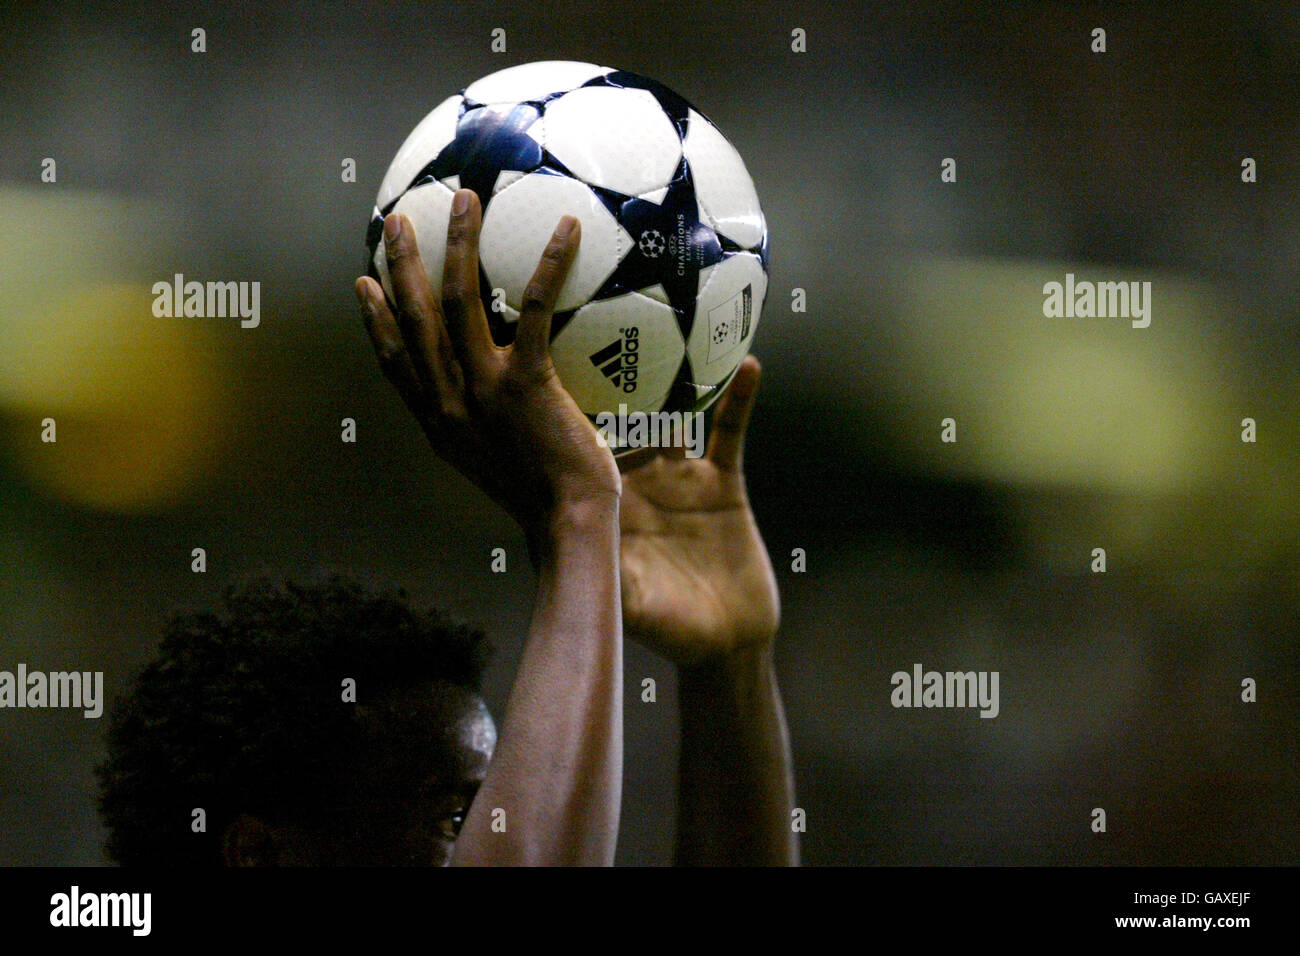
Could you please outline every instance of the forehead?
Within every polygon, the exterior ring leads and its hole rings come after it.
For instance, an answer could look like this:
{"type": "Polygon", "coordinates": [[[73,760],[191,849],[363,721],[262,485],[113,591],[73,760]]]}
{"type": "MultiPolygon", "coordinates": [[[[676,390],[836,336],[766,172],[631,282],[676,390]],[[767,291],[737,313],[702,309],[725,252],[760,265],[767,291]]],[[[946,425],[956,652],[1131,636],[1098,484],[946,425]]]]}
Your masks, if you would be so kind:
{"type": "Polygon", "coordinates": [[[490,758],[496,742],[496,728],[485,703],[479,695],[465,688],[444,682],[433,682],[384,692],[371,701],[355,705],[362,724],[367,753],[373,758],[416,759],[434,763],[439,770],[461,774],[481,772],[490,758]]]}

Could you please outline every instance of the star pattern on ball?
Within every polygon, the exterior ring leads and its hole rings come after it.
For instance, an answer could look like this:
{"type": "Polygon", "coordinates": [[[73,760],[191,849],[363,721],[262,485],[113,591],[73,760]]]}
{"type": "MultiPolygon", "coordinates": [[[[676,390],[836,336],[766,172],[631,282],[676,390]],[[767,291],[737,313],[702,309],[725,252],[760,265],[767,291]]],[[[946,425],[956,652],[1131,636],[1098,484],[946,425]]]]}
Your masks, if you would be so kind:
{"type": "Polygon", "coordinates": [[[724,254],[717,233],[701,218],[693,184],[682,161],[661,202],[621,194],[593,186],[593,191],[630,236],[658,235],[663,254],[656,254],[659,244],[637,242],[624,254],[613,273],[592,297],[594,301],[660,285],[676,315],[684,338],[688,336],[694,319],[700,272],[722,260],[724,254]]]}
{"type": "Polygon", "coordinates": [[[455,137],[437,156],[417,173],[410,184],[381,211],[386,215],[405,192],[431,182],[457,175],[461,187],[472,189],[479,197],[485,209],[495,189],[499,176],[506,171],[530,172],[543,166],[548,158],[540,143],[526,131],[542,116],[540,107],[527,103],[516,104],[505,112],[465,101],[462,106],[455,137]]]}
{"type": "MultiPolygon", "coordinates": [[[[481,103],[462,92],[452,138],[373,215],[367,235],[370,273],[375,274],[375,254],[382,239],[382,221],[410,191],[425,188],[442,189],[471,188],[479,197],[487,223],[495,199],[535,174],[564,177],[583,184],[610,215],[621,235],[609,272],[595,276],[598,287],[585,294],[585,304],[555,313],[551,323],[552,342],[574,321],[585,322],[586,308],[636,293],[661,304],[674,321],[685,349],[661,409],[689,411],[706,406],[735,372],[731,368],[721,381],[713,369],[702,378],[692,364],[692,343],[701,341],[695,326],[702,290],[712,282],[708,272],[736,255],[756,256],[765,275],[768,269],[767,230],[758,245],[748,249],[720,232],[699,196],[686,142],[692,122],[709,122],[682,97],[653,80],[623,71],[609,71],[566,90],[552,91],[536,88],[517,101],[481,103]],[[573,153],[577,141],[572,126],[552,144],[546,120],[548,110],[576,91],[595,87],[633,90],[652,98],[667,119],[679,147],[674,167],[670,161],[652,181],[640,176],[637,195],[621,192],[576,173],[556,152],[591,170],[589,156],[573,153]]],[[[500,295],[480,260],[479,280],[492,337],[501,346],[514,341],[516,312],[499,301],[500,295]]],[[[714,291],[703,341],[721,345],[731,331],[715,306],[723,292],[714,291]]],[[[638,182],[637,175],[611,170],[605,181],[638,182]]]]}

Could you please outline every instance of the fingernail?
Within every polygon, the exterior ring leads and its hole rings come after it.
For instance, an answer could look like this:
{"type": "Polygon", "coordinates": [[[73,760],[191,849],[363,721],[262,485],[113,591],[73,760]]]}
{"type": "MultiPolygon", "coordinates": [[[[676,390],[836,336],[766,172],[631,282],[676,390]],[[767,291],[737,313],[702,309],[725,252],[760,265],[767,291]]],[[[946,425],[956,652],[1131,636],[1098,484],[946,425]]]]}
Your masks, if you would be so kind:
{"type": "Polygon", "coordinates": [[[368,297],[366,292],[364,283],[359,280],[354,284],[354,289],[359,305],[364,308],[369,305],[368,297]]]}
{"type": "Polygon", "coordinates": [[[561,238],[565,238],[571,233],[576,222],[576,218],[570,215],[566,215],[561,217],[555,231],[555,235],[561,238]]]}
{"type": "Polygon", "coordinates": [[[390,214],[385,221],[384,230],[385,237],[388,242],[392,242],[398,239],[402,230],[400,214],[390,214]]]}
{"type": "Polygon", "coordinates": [[[459,216],[464,214],[467,210],[469,206],[469,199],[470,191],[466,189],[455,191],[451,210],[453,215],[459,216]]]}

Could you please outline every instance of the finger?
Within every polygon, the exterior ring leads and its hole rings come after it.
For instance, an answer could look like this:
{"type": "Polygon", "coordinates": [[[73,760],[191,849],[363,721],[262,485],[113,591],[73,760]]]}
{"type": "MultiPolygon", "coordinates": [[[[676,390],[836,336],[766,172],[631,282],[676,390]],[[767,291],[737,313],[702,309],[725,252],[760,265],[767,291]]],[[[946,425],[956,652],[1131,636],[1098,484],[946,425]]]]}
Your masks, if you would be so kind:
{"type": "Polygon", "coordinates": [[[409,218],[393,212],[385,221],[384,236],[390,276],[397,308],[396,319],[410,362],[423,385],[436,395],[446,396],[454,392],[454,375],[450,345],[419,254],[417,237],[409,218]]]}
{"type": "Polygon", "coordinates": [[[366,329],[384,375],[392,383],[407,406],[422,424],[424,423],[424,402],[423,387],[409,355],[395,318],[385,302],[383,291],[374,280],[368,277],[360,277],[354,287],[366,329]]]}
{"type": "Polygon", "coordinates": [[[495,350],[490,334],[480,295],[478,268],[478,243],[481,220],[481,208],[476,193],[468,189],[460,189],[454,194],[448,230],[443,286],[442,311],[454,351],[466,375],[480,374],[486,370],[495,350]]]}
{"type": "Polygon", "coordinates": [[[757,391],[761,370],[758,360],[751,355],[745,358],[719,403],[708,445],[707,458],[722,470],[741,470],[742,466],[745,434],[757,391]]]}
{"type": "Polygon", "coordinates": [[[561,289],[576,255],[580,241],[581,229],[578,219],[566,214],[560,220],[542,255],[537,267],[524,292],[516,336],[516,351],[527,362],[543,362],[548,355],[552,314],[561,289]]]}

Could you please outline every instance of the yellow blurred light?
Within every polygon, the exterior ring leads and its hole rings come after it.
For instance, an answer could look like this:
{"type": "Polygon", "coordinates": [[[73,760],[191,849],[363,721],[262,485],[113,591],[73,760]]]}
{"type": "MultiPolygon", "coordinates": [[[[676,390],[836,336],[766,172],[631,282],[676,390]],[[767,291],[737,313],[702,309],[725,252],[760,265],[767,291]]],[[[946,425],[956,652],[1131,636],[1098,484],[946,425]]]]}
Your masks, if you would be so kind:
{"type": "Polygon", "coordinates": [[[4,352],[4,373],[0,378],[0,411],[9,424],[7,450],[34,488],[51,497],[83,506],[121,512],[155,511],[181,501],[213,463],[224,405],[211,333],[195,322],[155,319],[151,313],[152,294],[146,284],[100,284],[47,296],[44,308],[7,316],[0,339],[4,352]],[[48,417],[56,420],[57,442],[41,442],[41,422],[48,417]]]}
{"type": "Polygon", "coordinates": [[[1121,493],[1160,493],[1219,483],[1225,479],[1224,456],[1213,451],[1232,437],[1242,376],[1230,352],[1208,331],[1226,320],[1227,305],[1188,281],[1167,275],[1154,278],[1152,326],[1139,330],[1124,318],[1049,318],[1042,316],[1043,285],[1071,271],[1089,278],[1152,279],[1129,268],[1106,270],[989,260],[925,260],[903,275],[893,358],[906,405],[935,422],[933,432],[920,434],[912,449],[919,462],[944,462],[955,471],[1018,484],[1043,483],[1121,493]],[[930,439],[938,434],[939,417],[958,420],[959,442],[938,456],[930,439]]]}
{"type": "Polygon", "coordinates": [[[152,315],[151,285],[158,277],[159,250],[177,245],[177,216],[156,203],[71,188],[61,183],[29,188],[0,187],[0,252],[0,410],[5,452],[39,493],[77,505],[129,513],[163,509],[194,493],[202,475],[213,468],[221,421],[230,405],[219,380],[222,343],[202,320],[159,320],[152,315]],[[41,442],[41,422],[48,417],[56,421],[57,443],[41,442]]]}
{"type": "Polygon", "coordinates": [[[1101,542],[1128,557],[1226,566],[1269,560],[1293,547],[1300,530],[1300,463],[1287,433],[1300,411],[1294,379],[1262,382],[1249,337],[1239,332],[1252,319],[1226,291],[1183,276],[1136,267],[924,257],[900,267],[892,293],[890,321],[879,343],[877,387],[898,413],[892,425],[896,452],[915,470],[957,475],[1012,488],[1018,537],[1025,548],[1075,568],[1101,542]],[[1151,325],[1135,329],[1128,318],[1047,318],[1042,313],[1044,283],[1061,280],[1069,271],[1082,281],[1152,281],[1151,325]],[[1256,444],[1241,442],[1241,421],[1248,416],[1257,420],[1261,436],[1256,444]],[[950,416],[957,421],[957,443],[940,444],[940,421],[950,416]]]}

